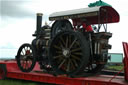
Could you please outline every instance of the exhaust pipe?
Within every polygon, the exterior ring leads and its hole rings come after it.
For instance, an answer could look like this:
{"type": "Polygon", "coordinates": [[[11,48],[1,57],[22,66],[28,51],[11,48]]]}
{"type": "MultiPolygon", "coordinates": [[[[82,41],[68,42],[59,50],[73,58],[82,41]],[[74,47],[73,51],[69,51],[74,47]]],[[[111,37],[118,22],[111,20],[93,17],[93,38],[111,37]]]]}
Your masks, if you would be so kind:
{"type": "Polygon", "coordinates": [[[41,13],[37,13],[37,20],[36,33],[37,34],[36,37],[38,38],[40,34],[42,23],[42,18],[43,14],[41,13]]]}

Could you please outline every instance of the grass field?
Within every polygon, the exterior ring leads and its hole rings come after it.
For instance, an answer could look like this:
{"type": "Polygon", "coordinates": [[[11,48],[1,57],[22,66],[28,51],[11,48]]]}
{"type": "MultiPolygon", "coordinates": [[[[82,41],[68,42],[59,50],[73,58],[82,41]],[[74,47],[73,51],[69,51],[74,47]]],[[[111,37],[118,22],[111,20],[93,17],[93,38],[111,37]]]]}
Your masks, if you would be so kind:
{"type": "Polygon", "coordinates": [[[117,65],[111,65],[106,68],[106,69],[115,71],[119,71],[123,69],[124,67],[124,65],[122,64],[120,65],[115,66],[117,65]]]}
{"type": "Polygon", "coordinates": [[[0,85],[54,85],[56,84],[51,84],[43,83],[35,82],[22,80],[12,79],[7,79],[3,80],[0,80],[0,85]]]}
{"type": "Polygon", "coordinates": [[[123,69],[123,66],[111,66],[107,68],[110,69],[119,71],[123,69]]]}

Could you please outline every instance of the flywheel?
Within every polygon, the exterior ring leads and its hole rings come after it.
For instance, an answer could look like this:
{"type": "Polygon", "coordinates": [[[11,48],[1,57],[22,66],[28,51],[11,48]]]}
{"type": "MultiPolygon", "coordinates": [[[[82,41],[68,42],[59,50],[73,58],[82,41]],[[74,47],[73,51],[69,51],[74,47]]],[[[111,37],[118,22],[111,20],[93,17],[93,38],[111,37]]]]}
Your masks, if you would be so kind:
{"type": "Polygon", "coordinates": [[[51,30],[51,36],[52,38],[55,37],[56,34],[62,31],[67,30],[73,30],[72,24],[71,24],[69,20],[56,20],[53,24],[51,30]]]}

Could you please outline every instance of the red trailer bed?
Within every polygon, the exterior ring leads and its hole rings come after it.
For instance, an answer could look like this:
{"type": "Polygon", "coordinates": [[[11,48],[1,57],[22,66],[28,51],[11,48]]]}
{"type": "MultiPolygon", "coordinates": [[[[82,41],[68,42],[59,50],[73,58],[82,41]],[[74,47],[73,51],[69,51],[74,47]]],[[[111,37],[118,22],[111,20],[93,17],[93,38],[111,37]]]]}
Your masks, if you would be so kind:
{"type": "Polygon", "coordinates": [[[70,78],[62,76],[56,77],[50,74],[45,73],[41,73],[43,72],[39,70],[39,66],[37,63],[33,71],[29,73],[27,73],[21,72],[17,65],[17,64],[15,60],[10,60],[8,61],[0,61],[0,77],[1,79],[5,77],[10,78],[18,79],[27,80],[39,82],[51,83],[55,84],[68,85],[128,85],[128,82],[125,81],[124,76],[116,76],[113,80],[113,76],[107,75],[100,75],[88,77],[74,78],[70,78]]]}

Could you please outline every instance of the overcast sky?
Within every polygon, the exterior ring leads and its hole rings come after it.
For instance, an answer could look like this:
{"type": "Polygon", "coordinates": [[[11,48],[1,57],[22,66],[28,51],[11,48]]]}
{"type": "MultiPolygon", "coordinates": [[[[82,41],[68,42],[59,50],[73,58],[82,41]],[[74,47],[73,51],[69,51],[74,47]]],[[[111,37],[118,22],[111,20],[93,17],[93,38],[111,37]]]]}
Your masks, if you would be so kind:
{"type": "MultiPolygon", "coordinates": [[[[49,14],[50,14],[54,12],[68,10],[74,9],[85,8],[87,7],[89,3],[97,1],[98,0],[0,0],[0,48],[19,48],[20,45],[24,43],[31,43],[31,42],[34,37],[32,37],[32,35],[34,32],[36,28],[36,13],[39,12],[44,14],[43,21],[43,25],[45,21],[49,22],[48,19],[49,14]]],[[[108,26],[108,30],[113,33],[113,37],[110,40],[110,44],[112,44],[112,48],[110,51],[110,52],[117,53],[123,52],[122,45],[122,41],[124,41],[128,42],[128,38],[127,37],[128,33],[127,31],[128,9],[128,0],[102,0],[105,2],[111,5],[119,12],[120,16],[120,21],[119,23],[109,24],[108,26]]]]}

